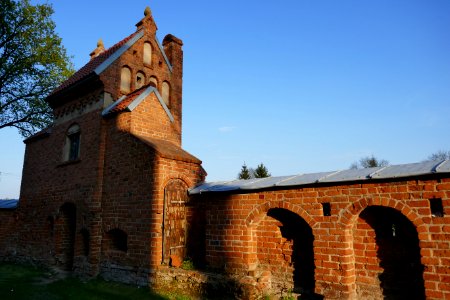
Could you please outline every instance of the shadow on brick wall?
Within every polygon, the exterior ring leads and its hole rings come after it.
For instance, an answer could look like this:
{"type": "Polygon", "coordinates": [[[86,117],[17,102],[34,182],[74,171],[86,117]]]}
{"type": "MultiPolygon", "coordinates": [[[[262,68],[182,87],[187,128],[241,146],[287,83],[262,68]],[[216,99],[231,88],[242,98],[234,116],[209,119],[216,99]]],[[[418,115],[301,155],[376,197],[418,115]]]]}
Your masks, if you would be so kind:
{"type": "Polygon", "coordinates": [[[377,206],[372,206],[367,208],[360,214],[360,218],[364,220],[375,230],[377,250],[376,255],[379,261],[379,265],[382,270],[378,277],[380,282],[380,288],[385,299],[425,299],[425,293],[423,275],[424,266],[421,263],[419,241],[417,231],[415,227],[404,215],[392,208],[377,206]]]}

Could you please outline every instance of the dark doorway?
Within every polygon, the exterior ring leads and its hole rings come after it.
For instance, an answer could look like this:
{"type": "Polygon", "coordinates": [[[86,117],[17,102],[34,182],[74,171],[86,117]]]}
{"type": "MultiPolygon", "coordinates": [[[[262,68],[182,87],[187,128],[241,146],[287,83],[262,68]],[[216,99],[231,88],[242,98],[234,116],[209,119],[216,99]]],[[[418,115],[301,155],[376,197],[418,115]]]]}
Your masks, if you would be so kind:
{"type": "Polygon", "coordinates": [[[72,203],[66,203],[60,207],[60,213],[59,227],[60,235],[60,253],[62,267],[66,270],[70,272],[73,268],[74,250],[76,227],[76,206],[72,203]]]}
{"type": "Polygon", "coordinates": [[[314,272],[315,268],[314,259],[313,244],[314,238],[311,227],[307,224],[305,220],[298,215],[288,210],[280,208],[272,208],[267,213],[268,218],[262,221],[257,229],[258,239],[258,259],[263,270],[271,270],[273,280],[285,279],[289,281],[293,284],[293,292],[302,294],[302,299],[307,299],[314,294],[315,284],[314,272]],[[291,278],[284,277],[287,271],[291,278]]]}
{"type": "Polygon", "coordinates": [[[423,276],[423,267],[421,260],[419,242],[417,231],[414,225],[402,214],[398,211],[392,208],[377,206],[372,206],[365,209],[360,215],[360,219],[364,220],[375,232],[376,249],[376,255],[381,269],[378,276],[380,284],[381,293],[385,299],[425,299],[425,294],[423,276]]]}

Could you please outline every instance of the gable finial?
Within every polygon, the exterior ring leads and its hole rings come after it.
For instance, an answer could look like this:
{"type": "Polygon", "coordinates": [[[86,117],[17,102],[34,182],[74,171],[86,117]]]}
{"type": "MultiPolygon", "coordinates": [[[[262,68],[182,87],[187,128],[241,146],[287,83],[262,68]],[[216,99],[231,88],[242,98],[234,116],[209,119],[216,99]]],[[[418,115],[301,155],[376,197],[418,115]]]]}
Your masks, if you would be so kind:
{"type": "Polygon", "coordinates": [[[144,11],[144,16],[148,16],[151,15],[151,11],[149,6],[147,6],[144,11]]]}
{"type": "Polygon", "coordinates": [[[90,54],[91,59],[95,58],[96,57],[105,51],[104,45],[102,39],[100,38],[97,42],[97,46],[90,54]]]}

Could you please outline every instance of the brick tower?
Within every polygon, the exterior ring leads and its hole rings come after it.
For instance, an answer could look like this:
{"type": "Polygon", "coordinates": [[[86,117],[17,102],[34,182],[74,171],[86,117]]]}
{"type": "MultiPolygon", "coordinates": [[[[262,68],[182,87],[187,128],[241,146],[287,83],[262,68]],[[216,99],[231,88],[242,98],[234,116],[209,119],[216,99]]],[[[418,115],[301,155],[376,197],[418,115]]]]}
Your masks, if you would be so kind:
{"type": "Polygon", "coordinates": [[[143,19],[136,24],[136,31],[108,49],[100,41],[91,53],[89,62],[53,92],[47,99],[54,112],[54,125],[25,140],[26,148],[18,220],[20,227],[16,237],[17,243],[15,255],[82,274],[95,275],[100,273],[109,278],[132,283],[147,284],[151,273],[162,263],[168,263],[171,256],[183,259],[185,242],[187,189],[202,181],[205,174],[200,161],[181,148],[182,125],[182,64],[183,60],[182,41],[169,33],[160,44],[156,37],[157,28],[149,8],[146,8],[143,19]]]}

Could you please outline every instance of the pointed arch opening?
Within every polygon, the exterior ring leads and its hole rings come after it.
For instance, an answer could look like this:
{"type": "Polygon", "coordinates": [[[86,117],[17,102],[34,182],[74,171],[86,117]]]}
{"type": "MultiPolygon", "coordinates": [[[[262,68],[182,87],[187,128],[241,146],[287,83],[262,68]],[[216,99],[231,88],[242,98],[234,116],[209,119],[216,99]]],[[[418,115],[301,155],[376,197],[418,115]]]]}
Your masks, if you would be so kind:
{"type": "Polygon", "coordinates": [[[413,223],[405,216],[394,208],[380,206],[369,206],[360,213],[353,230],[353,244],[355,257],[356,285],[356,292],[361,299],[425,299],[425,293],[423,275],[424,268],[421,262],[420,248],[417,230],[413,223]]]}

